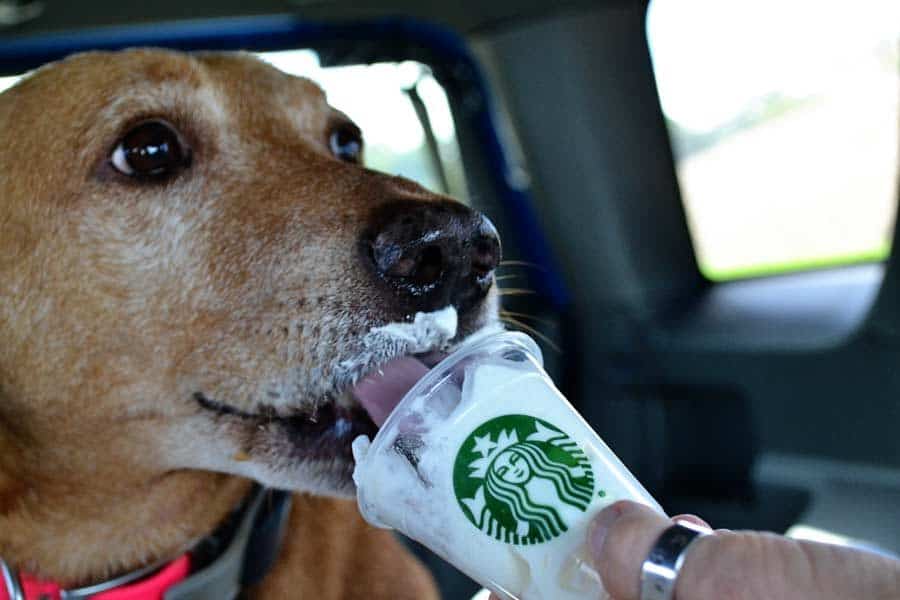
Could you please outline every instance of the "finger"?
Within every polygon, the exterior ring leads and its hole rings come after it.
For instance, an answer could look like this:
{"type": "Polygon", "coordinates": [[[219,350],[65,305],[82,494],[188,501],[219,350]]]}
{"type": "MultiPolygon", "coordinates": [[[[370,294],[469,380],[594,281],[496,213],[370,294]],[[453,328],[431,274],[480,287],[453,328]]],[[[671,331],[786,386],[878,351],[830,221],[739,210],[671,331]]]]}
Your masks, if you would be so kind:
{"type": "MultiPolygon", "coordinates": [[[[900,597],[900,563],[877,555],[839,547],[792,540],[771,534],[752,532],[723,532],[697,539],[688,549],[676,584],[675,597],[696,600],[757,600],[761,598],[776,598],[833,600],[850,598],[883,599],[900,597]]],[[[597,517],[590,541],[604,586],[616,600],[639,600],[640,568],[651,547],[659,536],[672,522],[647,507],[630,502],[618,502],[603,511],[597,517]]]]}
{"type": "Polygon", "coordinates": [[[602,510],[595,519],[590,536],[590,544],[605,589],[617,600],[637,600],[639,592],[640,568],[652,545],[662,532],[673,524],[669,519],[647,507],[637,503],[628,501],[619,501],[602,510]]]}

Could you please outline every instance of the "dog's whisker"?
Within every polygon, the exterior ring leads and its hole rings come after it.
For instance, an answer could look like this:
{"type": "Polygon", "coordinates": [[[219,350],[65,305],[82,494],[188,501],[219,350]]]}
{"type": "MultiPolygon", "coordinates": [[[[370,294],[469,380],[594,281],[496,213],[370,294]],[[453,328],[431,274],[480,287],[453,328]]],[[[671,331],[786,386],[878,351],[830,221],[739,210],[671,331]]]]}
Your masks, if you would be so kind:
{"type": "Polygon", "coordinates": [[[548,325],[553,325],[554,323],[553,319],[539,317],[525,313],[504,310],[500,310],[500,316],[510,316],[514,318],[522,318],[541,323],[548,325]]]}
{"type": "Polygon", "coordinates": [[[542,266],[528,261],[514,260],[507,260],[505,261],[501,261],[498,265],[498,269],[506,267],[521,267],[530,268],[541,271],[547,270],[542,266]]]}
{"type": "Polygon", "coordinates": [[[501,287],[497,289],[500,296],[530,295],[534,295],[538,293],[533,290],[525,288],[505,288],[501,287]]]}
{"type": "Polygon", "coordinates": [[[500,320],[522,330],[527,333],[531,334],[545,342],[548,346],[558,353],[561,353],[561,349],[558,344],[546,335],[533,327],[513,317],[506,317],[501,315],[500,320]]]}

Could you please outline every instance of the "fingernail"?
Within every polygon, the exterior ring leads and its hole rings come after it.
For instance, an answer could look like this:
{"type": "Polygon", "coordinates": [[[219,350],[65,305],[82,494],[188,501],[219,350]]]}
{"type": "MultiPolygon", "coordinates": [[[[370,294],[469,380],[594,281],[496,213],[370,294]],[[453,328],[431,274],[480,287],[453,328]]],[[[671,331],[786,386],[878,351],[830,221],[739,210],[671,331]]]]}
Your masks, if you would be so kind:
{"type": "Polygon", "coordinates": [[[706,521],[699,517],[695,515],[691,514],[681,514],[671,518],[671,521],[677,524],[681,521],[685,521],[709,529],[713,529],[706,521]]]}
{"type": "Polygon", "coordinates": [[[626,501],[619,501],[601,511],[594,520],[589,535],[591,548],[595,557],[599,556],[609,531],[614,523],[624,515],[635,509],[638,505],[634,503],[626,501]]]}

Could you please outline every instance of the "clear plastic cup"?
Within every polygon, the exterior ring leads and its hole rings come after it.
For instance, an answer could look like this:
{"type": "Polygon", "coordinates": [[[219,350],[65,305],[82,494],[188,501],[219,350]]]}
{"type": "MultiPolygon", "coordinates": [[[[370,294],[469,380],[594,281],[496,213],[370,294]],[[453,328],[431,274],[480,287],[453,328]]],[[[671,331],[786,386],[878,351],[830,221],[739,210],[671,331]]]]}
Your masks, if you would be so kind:
{"type": "Polygon", "coordinates": [[[371,443],[363,436],[354,442],[358,504],[364,519],[376,526],[395,529],[425,545],[500,597],[523,600],[579,600],[608,598],[589,556],[586,534],[593,515],[613,502],[628,498],[663,512],[660,507],[556,388],[543,369],[540,350],[532,339],[520,333],[502,332],[465,345],[430,370],[397,405],[371,443]]]}

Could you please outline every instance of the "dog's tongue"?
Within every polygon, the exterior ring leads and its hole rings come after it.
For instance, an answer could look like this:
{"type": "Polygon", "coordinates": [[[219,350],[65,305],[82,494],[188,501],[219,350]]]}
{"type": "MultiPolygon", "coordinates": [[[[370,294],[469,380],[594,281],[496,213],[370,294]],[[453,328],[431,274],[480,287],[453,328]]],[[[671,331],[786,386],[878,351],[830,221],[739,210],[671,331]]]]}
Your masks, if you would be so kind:
{"type": "Polygon", "coordinates": [[[372,419],[379,427],[383,424],[387,417],[405,395],[428,371],[428,367],[419,360],[412,357],[402,357],[391,361],[382,366],[380,370],[367,376],[359,381],[352,391],[357,400],[366,410],[372,419]]]}

